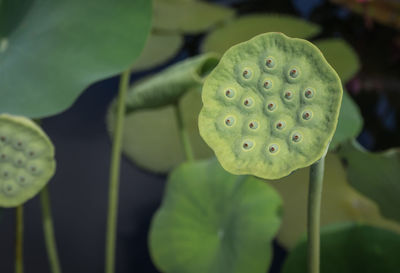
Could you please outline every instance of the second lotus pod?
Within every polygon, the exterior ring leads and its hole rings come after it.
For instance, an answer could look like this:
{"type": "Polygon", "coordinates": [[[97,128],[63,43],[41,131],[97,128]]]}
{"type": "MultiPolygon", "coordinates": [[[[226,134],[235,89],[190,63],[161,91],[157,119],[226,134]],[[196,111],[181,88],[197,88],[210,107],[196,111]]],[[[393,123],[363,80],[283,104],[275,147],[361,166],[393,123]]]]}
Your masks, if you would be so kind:
{"type": "Polygon", "coordinates": [[[207,78],[203,86],[202,99],[204,105],[199,117],[199,127],[201,136],[214,151],[222,166],[233,174],[250,174],[267,179],[276,179],[287,175],[297,169],[311,165],[323,156],[335,132],[343,93],[340,79],[335,71],[326,61],[319,49],[306,40],[290,38],[280,33],[266,33],[232,47],[224,55],[217,66],[207,78]]]}

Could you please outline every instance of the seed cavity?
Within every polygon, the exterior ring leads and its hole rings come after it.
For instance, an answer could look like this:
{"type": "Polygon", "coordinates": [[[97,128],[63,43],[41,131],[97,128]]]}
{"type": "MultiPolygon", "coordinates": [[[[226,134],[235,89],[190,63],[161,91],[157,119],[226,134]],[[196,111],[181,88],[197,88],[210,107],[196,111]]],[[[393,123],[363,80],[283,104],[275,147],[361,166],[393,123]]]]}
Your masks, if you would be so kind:
{"type": "Polygon", "coordinates": [[[268,151],[272,154],[277,153],[279,149],[279,146],[276,144],[272,144],[268,147],[268,151]]]}
{"type": "Polygon", "coordinates": [[[3,173],[3,177],[6,178],[8,178],[10,175],[8,171],[4,171],[3,173]]]}
{"type": "Polygon", "coordinates": [[[293,98],[293,92],[291,91],[286,91],[284,95],[285,99],[290,100],[293,98]]]}
{"type": "Polygon", "coordinates": [[[285,121],[280,121],[276,123],[276,128],[279,130],[281,130],[285,128],[286,126],[286,125],[285,121]]]}
{"type": "Polygon", "coordinates": [[[274,59],[272,57],[268,57],[266,60],[265,65],[269,68],[273,68],[275,65],[274,59]]]}
{"type": "Polygon", "coordinates": [[[314,96],[314,92],[311,88],[307,88],[304,92],[305,97],[309,99],[313,97],[314,96]]]}
{"type": "Polygon", "coordinates": [[[0,141],[2,142],[6,142],[7,140],[8,139],[4,136],[0,136],[0,141]]]}
{"type": "Polygon", "coordinates": [[[7,155],[3,153],[0,155],[0,159],[2,160],[6,160],[7,159],[7,155]]]}
{"type": "Polygon", "coordinates": [[[269,102],[267,105],[267,109],[270,111],[274,111],[276,108],[276,104],[273,102],[269,102]]]}
{"type": "Polygon", "coordinates": [[[249,107],[253,105],[253,99],[251,98],[246,98],[243,102],[243,104],[247,107],[249,107]]]}
{"type": "Polygon", "coordinates": [[[26,178],[23,176],[19,176],[18,178],[18,182],[21,184],[25,184],[26,182],[26,178]]]}
{"type": "Polygon", "coordinates": [[[299,73],[298,69],[294,68],[292,68],[291,70],[290,68],[289,75],[293,78],[297,78],[299,74],[299,73]]]}
{"type": "Polygon", "coordinates": [[[230,116],[226,118],[225,121],[225,125],[228,126],[232,126],[235,122],[235,121],[234,117],[230,116]]]}
{"type": "Polygon", "coordinates": [[[305,120],[310,120],[312,117],[312,112],[310,111],[304,111],[302,115],[302,118],[305,120]]]}
{"type": "Polygon", "coordinates": [[[249,128],[254,130],[255,129],[259,128],[258,127],[258,122],[254,121],[251,121],[249,124],[249,128]]]}
{"type": "Polygon", "coordinates": [[[229,98],[233,98],[235,95],[235,94],[234,90],[230,89],[227,89],[225,92],[225,96],[229,98]]]}
{"type": "Polygon", "coordinates": [[[301,134],[296,132],[296,133],[293,134],[291,139],[292,139],[293,142],[300,142],[302,140],[302,136],[301,134]]]}
{"type": "Polygon", "coordinates": [[[263,85],[265,89],[268,89],[272,88],[272,84],[271,80],[265,80],[263,85]]]}
{"type": "Polygon", "coordinates": [[[242,149],[249,150],[254,146],[254,145],[252,141],[248,140],[244,141],[242,147],[244,148],[242,149]]]}
{"type": "Polygon", "coordinates": [[[252,73],[250,69],[245,69],[242,74],[242,76],[246,79],[250,79],[252,77],[252,73]]]}

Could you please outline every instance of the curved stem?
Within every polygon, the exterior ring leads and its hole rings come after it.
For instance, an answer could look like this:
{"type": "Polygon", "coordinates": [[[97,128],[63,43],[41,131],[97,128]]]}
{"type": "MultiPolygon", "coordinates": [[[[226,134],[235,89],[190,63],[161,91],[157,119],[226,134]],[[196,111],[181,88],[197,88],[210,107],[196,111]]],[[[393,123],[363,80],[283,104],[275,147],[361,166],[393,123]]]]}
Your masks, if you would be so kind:
{"type": "Polygon", "coordinates": [[[23,238],[24,240],[23,235],[24,226],[23,228],[24,223],[23,218],[23,205],[21,205],[16,208],[16,233],[15,242],[16,246],[15,253],[15,273],[23,273],[23,238]]]}
{"type": "Polygon", "coordinates": [[[42,215],[42,221],[43,229],[45,240],[47,253],[50,265],[51,271],[53,273],[61,273],[61,269],[58,256],[56,243],[53,225],[53,221],[51,211],[51,204],[49,194],[48,186],[45,186],[41,192],[40,196],[42,215]]]}
{"type": "Polygon", "coordinates": [[[187,131],[184,125],[182,113],[178,103],[174,103],[174,108],[178,125],[178,129],[180,134],[181,142],[182,142],[185,154],[186,160],[190,161],[194,161],[193,151],[191,146],[189,137],[187,133],[187,131]]]}
{"type": "Polygon", "coordinates": [[[323,157],[311,166],[310,171],[309,193],[308,198],[308,217],[307,221],[308,249],[308,273],[319,273],[320,263],[320,217],[321,199],[323,184],[324,169],[325,155],[323,157]]]}
{"type": "Polygon", "coordinates": [[[119,183],[120,169],[121,153],[122,143],[123,125],[125,113],[125,101],[126,93],[129,84],[130,70],[128,69],[122,73],[119,85],[119,91],[117,103],[117,109],[116,124],[113,137],[109,183],[109,198],[108,213],[106,237],[106,246],[105,273],[113,273],[115,269],[116,232],[117,226],[118,200],[119,183]]]}

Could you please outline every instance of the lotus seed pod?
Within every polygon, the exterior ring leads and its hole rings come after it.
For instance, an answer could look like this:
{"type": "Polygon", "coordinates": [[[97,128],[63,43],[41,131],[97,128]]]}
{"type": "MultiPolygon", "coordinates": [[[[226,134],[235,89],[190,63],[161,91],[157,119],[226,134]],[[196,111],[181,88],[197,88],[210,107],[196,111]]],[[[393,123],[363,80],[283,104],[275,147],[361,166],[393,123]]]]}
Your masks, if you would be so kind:
{"type": "Polygon", "coordinates": [[[277,179],[285,176],[297,169],[311,165],[323,156],[336,128],[343,91],[339,77],[317,48],[308,41],[290,38],[280,33],[266,33],[231,48],[225,53],[220,62],[207,78],[204,84],[202,93],[203,107],[199,117],[199,127],[201,136],[214,151],[222,166],[233,174],[250,174],[267,179],[277,179]],[[228,89],[235,92],[229,92],[229,96],[225,94],[228,89]],[[233,122],[226,123],[226,118],[233,122]]]}
{"type": "Polygon", "coordinates": [[[38,193],[47,183],[53,175],[55,171],[54,148],[50,140],[40,127],[28,119],[22,117],[5,114],[0,114],[0,207],[14,207],[24,203],[38,193]]]}

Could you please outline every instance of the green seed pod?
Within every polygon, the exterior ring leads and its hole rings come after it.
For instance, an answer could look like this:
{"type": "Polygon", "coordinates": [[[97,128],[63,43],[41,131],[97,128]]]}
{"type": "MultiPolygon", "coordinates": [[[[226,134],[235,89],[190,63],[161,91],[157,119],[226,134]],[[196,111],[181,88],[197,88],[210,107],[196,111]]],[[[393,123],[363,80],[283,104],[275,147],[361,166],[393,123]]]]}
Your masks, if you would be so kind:
{"type": "Polygon", "coordinates": [[[214,151],[222,166],[233,174],[250,174],[267,179],[277,179],[285,176],[297,169],[309,166],[322,157],[335,131],[343,92],[340,79],[335,71],[327,62],[320,51],[308,41],[290,38],[280,33],[267,33],[255,37],[248,41],[234,46],[226,52],[215,69],[210,74],[205,81],[202,94],[203,108],[199,117],[199,127],[201,136],[214,151]],[[235,116],[235,126],[221,126],[221,114],[225,117],[235,116]],[[220,95],[221,90],[228,90],[234,87],[234,99],[220,95]],[[257,120],[257,131],[249,125],[249,117],[253,120],[257,120]]]}
{"type": "Polygon", "coordinates": [[[53,175],[55,171],[54,148],[48,137],[41,128],[27,118],[5,114],[0,114],[0,207],[14,207],[22,204],[38,193],[47,183],[53,175]]]}

